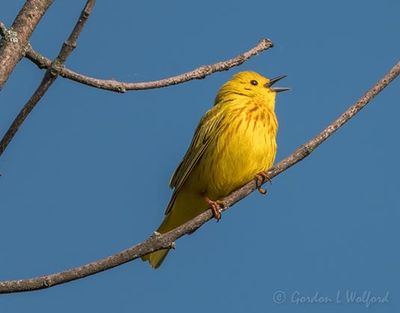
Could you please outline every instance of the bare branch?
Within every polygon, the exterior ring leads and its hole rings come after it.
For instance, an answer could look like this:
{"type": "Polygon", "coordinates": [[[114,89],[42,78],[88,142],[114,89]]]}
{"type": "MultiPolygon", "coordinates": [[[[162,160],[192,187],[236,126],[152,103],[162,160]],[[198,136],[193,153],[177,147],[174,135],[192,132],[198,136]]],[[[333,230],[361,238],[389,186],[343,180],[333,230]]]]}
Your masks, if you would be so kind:
{"type": "MultiPolygon", "coordinates": [[[[67,68],[63,68],[59,71],[61,76],[75,81],[84,84],[97,88],[118,92],[125,92],[131,90],[141,90],[164,87],[182,83],[196,79],[202,79],[211,74],[220,71],[224,71],[241,64],[252,57],[274,46],[273,43],[268,39],[262,39],[256,46],[245,52],[231,59],[213,64],[201,66],[191,71],[175,76],[155,81],[130,83],[113,80],[104,80],[82,75],[67,68]]],[[[37,52],[29,45],[26,50],[26,57],[34,63],[40,68],[49,68],[52,61],[37,52]]]]}
{"type": "MultiPolygon", "coordinates": [[[[171,231],[167,233],[163,234],[154,235],[143,242],[109,257],[92,262],[85,265],[57,273],[24,280],[18,280],[4,281],[0,282],[0,293],[8,293],[37,290],[46,288],[72,281],[107,270],[138,258],[149,253],[160,249],[173,247],[174,241],[186,234],[190,234],[212,218],[212,210],[208,210],[193,219],[171,231]]],[[[289,156],[267,171],[267,175],[272,178],[278,175],[306,157],[328,138],[338,129],[346,123],[362,109],[392,81],[400,74],[400,63],[397,63],[388,73],[369,90],[355,103],[320,133],[297,149],[289,156]]],[[[256,185],[253,180],[223,199],[226,206],[223,210],[227,209],[248,195],[256,189],[256,185]]]]}
{"type": "Polygon", "coordinates": [[[19,113],[3,137],[0,142],[0,156],[1,156],[24,121],[40,100],[58,76],[59,73],[62,68],[64,63],[76,46],[76,42],[94,6],[95,0],[88,0],[77,22],[68,39],[64,42],[56,59],[51,64],[44,76],[39,86],[31,97],[19,113]]]}
{"type": "Polygon", "coordinates": [[[13,23],[10,30],[6,30],[3,23],[1,30],[3,38],[0,45],[0,91],[16,65],[22,57],[24,53],[24,50],[33,31],[46,11],[51,5],[53,1],[51,0],[31,0],[26,1],[13,23]]]}

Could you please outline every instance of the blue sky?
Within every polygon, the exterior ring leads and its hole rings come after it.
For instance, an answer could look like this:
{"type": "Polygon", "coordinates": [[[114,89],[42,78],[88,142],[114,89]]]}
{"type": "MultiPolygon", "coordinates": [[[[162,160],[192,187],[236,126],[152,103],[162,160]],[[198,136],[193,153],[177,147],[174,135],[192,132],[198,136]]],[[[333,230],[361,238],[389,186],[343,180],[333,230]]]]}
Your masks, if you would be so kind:
{"type": "MultiPolygon", "coordinates": [[[[398,23],[399,1],[262,1],[206,1],[199,2],[177,1],[99,1],[79,40],[77,48],[66,63],[73,69],[98,77],[134,81],[144,81],[167,77],[207,64],[235,56],[256,44],[263,37],[271,38],[276,46],[237,68],[199,80],[168,88],[119,94],[98,90],[59,78],[24,124],[0,161],[0,214],[0,278],[4,280],[30,277],[63,270],[109,255],[143,240],[158,226],[171,193],[167,184],[170,176],[184,154],[199,119],[210,106],[220,85],[239,70],[253,70],[270,77],[288,74],[282,85],[292,87],[291,91],[278,96],[276,109],[280,125],[278,140],[278,160],[282,159],[332,121],[396,63],[399,57],[398,23]]],[[[181,239],[160,270],[153,271],[147,264],[137,261],[91,277],[42,291],[0,296],[0,312],[130,312],[135,311],[158,312],[216,312],[394,312],[400,308],[399,199],[398,126],[400,87],[396,80],[355,118],[304,161],[274,179],[267,198],[255,193],[224,214],[221,223],[210,222],[194,234],[181,239]],[[388,293],[388,303],[377,304],[353,303],[346,297],[346,292],[384,297],[388,293]],[[299,303],[299,297],[312,297],[316,295],[331,299],[332,303],[299,303]],[[273,296],[285,293],[283,304],[273,296]]],[[[56,1],[37,28],[31,41],[35,49],[53,59],[75,23],[84,1],[56,1]]],[[[23,59],[0,94],[0,132],[4,133],[11,121],[39,83],[44,72],[23,59]]],[[[0,20],[10,25],[24,1],[7,0],[1,5],[0,20]]]]}

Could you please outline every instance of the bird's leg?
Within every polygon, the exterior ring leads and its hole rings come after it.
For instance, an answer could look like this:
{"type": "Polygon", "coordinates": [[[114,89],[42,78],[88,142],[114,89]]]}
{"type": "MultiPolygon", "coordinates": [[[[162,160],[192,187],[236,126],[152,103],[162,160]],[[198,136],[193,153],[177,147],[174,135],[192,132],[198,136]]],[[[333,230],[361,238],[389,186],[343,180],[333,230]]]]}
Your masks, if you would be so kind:
{"type": "Polygon", "coordinates": [[[213,216],[218,222],[221,218],[221,213],[220,209],[225,207],[225,205],[223,201],[219,200],[214,201],[205,196],[204,199],[211,209],[213,214],[213,216]]]}
{"type": "Polygon", "coordinates": [[[267,174],[266,172],[261,172],[257,174],[256,173],[255,179],[256,187],[259,192],[264,195],[267,193],[267,190],[261,187],[264,182],[267,181],[271,183],[272,183],[271,179],[267,174]]]}

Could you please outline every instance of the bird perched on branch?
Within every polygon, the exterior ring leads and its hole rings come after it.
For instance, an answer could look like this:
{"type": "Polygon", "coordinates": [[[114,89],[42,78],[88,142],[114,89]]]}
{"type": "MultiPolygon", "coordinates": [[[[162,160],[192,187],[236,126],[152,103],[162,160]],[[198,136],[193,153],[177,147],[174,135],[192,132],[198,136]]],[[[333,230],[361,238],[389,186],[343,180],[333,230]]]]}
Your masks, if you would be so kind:
{"type": "MultiPolygon", "coordinates": [[[[220,210],[223,203],[219,200],[251,180],[255,178],[260,192],[266,193],[260,186],[268,178],[264,172],[273,165],[277,149],[276,138],[278,124],[275,112],[275,98],[277,93],[288,90],[288,88],[273,87],[274,84],[285,76],[269,79],[255,72],[247,71],[237,73],[221,87],[216,97],[214,105],[202,118],[196,130],[191,143],[182,161],[175,171],[170,182],[170,187],[174,189],[171,199],[165,211],[165,218],[156,232],[165,233],[183,224],[211,207],[215,219],[219,220],[221,215],[220,210]]],[[[153,268],[159,267],[170,250],[164,249],[143,256],[142,259],[149,262],[153,268]]]]}

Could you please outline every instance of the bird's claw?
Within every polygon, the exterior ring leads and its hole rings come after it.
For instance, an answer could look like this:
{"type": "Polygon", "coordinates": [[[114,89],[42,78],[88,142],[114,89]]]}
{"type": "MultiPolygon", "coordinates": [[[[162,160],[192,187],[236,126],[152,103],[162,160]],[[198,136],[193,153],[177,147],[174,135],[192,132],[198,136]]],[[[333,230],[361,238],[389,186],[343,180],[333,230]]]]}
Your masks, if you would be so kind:
{"type": "Polygon", "coordinates": [[[218,222],[221,218],[221,209],[225,207],[225,205],[223,201],[219,200],[214,201],[209,199],[208,197],[204,197],[206,202],[209,206],[212,211],[213,215],[213,216],[217,221],[218,222]]]}
{"type": "Polygon", "coordinates": [[[267,190],[262,188],[262,184],[266,181],[270,182],[272,184],[271,178],[264,172],[259,172],[255,177],[255,179],[256,187],[259,192],[264,195],[267,194],[267,190]]]}

